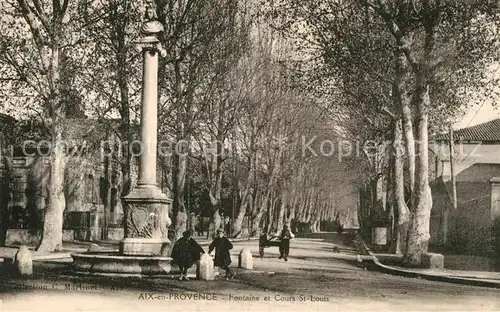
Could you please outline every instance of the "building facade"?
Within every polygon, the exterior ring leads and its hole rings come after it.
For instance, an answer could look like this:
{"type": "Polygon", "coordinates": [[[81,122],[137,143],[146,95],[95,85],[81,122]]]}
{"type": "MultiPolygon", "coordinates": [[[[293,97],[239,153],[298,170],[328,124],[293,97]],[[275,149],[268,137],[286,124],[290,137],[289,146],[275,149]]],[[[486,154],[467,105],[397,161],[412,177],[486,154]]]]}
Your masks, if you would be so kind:
{"type": "MultiPolygon", "coordinates": [[[[121,163],[113,157],[104,157],[99,144],[92,144],[84,152],[69,157],[65,172],[64,192],[66,203],[64,212],[63,241],[121,240],[124,236],[123,221],[123,211],[120,198],[123,184],[121,177],[121,163]]],[[[41,238],[45,208],[48,203],[50,164],[47,151],[39,146],[27,145],[21,148],[24,143],[11,141],[3,130],[2,154],[0,161],[0,245],[37,245],[41,238]]],[[[73,135],[67,135],[72,141],[85,142],[75,137],[75,133],[81,133],[97,122],[87,119],[75,119],[68,123],[73,130],[73,135]]],[[[100,128],[95,128],[96,132],[101,133],[93,141],[112,142],[118,140],[113,134],[100,128]]],[[[7,116],[0,116],[0,129],[7,129],[7,124],[16,122],[7,116]]],[[[160,186],[165,190],[167,185],[164,172],[159,169],[158,178],[160,186]]],[[[137,179],[137,158],[131,167],[132,187],[137,179]]]]}
{"type": "Polygon", "coordinates": [[[493,199],[492,182],[496,177],[500,177],[500,118],[492,121],[455,131],[453,135],[453,171],[455,178],[455,186],[453,186],[451,177],[450,134],[436,135],[434,143],[431,147],[435,155],[436,177],[431,183],[433,206],[431,213],[431,246],[441,246],[460,254],[467,254],[481,256],[491,256],[493,251],[493,245],[496,238],[492,228],[496,218],[492,212],[498,210],[497,203],[493,199]],[[453,206],[453,189],[456,189],[456,210],[453,206]]]}

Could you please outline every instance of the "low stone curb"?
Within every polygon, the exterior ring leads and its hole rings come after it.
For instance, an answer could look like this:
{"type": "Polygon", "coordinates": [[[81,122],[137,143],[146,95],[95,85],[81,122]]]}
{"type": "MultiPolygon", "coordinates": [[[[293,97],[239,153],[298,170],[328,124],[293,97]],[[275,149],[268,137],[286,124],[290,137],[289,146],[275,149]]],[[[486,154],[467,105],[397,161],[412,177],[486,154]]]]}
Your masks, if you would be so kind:
{"type": "MultiPolygon", "coordinates": [[[[38,255],[35,253],[33,253],[33,261],[55,260],[56,259],[71,258],[71,253],[79,252],[84,252],[87,251],[82,249],[81,251],[80,250],[61,252],[49,254],[42,254],[38,255]]],[[[254,240],[258,240],[258,238],[241,238],[239,239],[230,239],[231,242],[249,241],[254,240]]],[[[14,258],[6,257],[0,257],[0,263],[5,262],[12,261],[13,259],[14,258]]],[[[209,246],[210,242],[208,241],[204,241],[206,242],[200,242],[201,247],[202,246],[209,246]]],[[[102,251],[104,251],[111,252],[116,250],[108,248],[107,248],[103,248],[102,251]]]]}
{"type": "Polygon", "coordinates": [[[459,277],[438,275],[423,273],[414,272],[402,269],[398,269],[382,264],[378,259],[366,245],[363,240],[363,245],[365,249],[369,254],[372,258],[370,261],[374,264],[373,268],[378,271],[383,273],[410,278],[415,278],[424,279],[432,281],[443,282],[457,284],[485,287],[496,288],[500,288],[500,282],[491,281],[482,279],[475,279],[459,277]]]}
{"type": "MultiPolygon", "coordinates": [[[[71,277],[76,275],[84,277],[83,276],[91,278],[96,276],[100,277],[119,278],[125,279],[128,278],[138,278],[143,280],[152,279],[159,279],[178,280],[180,272],[170,272],[166,274],[160,275],[146,275],[148,276],[137,274],[125,274],[103,273],[97,273],[79,272],[75,272],[75,275],[68,275],[71,277]]],[[[196,277],[196,273],[188,272],[187,277],[192,280],[198,280],[196,277]]],[[[213,272],[215,277],[222,275],[218,272],[213,272]]]]}
{"type": "MultiPolygon", "coordinates": [[[[250,241],[254,240],[258,240],[258,238],[257,237],[253,237],[251,238],[237,238],[233,239],[229,238],[229,241],[232,242],[250,241]]],[[[211,241],[205,241],[198,243],[202,246],[206,246],[210,245],[211,241]]]]}
{"type": "Polygon", "coordinates": [[[69,253],[52,254],[42,255],[33,255],[33,261],[38,261],[51,260],[67,258],[71,258],[71,253],[67,252],[69,253]]]}
{"type": "MultiPolygon", "coordinates": [[[[67,252],[65,253],[47,254],[43,255],[39,255],[33,254],[32,257],[32,261],[38,261],[55,260],[60,259],[71,258],[71,253],[67,252]]],[[[14,257],[3,257],[1,261],[0,259],[0,264],[3,263],[7,263],[12,262],[14,261],[14,257]]]]}

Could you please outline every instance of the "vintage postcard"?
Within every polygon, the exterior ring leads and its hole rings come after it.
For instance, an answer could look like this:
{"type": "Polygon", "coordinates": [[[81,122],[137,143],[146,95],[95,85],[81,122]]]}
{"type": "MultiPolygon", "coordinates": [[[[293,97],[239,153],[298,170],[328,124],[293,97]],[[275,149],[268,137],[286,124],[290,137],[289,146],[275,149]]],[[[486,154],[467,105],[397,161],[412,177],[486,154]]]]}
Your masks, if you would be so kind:
{"type": "Polygon", "coordinates": [[[0,5],[0,312],[58,311],[500,311],[500,115],[496,105],[500,100],[500,1],[489,0],[1,0],[0,5]]]}

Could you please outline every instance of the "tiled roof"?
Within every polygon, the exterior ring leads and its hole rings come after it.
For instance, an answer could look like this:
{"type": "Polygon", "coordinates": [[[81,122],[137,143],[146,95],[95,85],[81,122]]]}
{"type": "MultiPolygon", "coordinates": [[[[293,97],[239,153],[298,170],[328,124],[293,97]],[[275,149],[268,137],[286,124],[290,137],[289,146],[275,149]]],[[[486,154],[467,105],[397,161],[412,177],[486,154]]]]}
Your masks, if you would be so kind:
{"type": "MultiPolygon", "coordinates": [[[[491,121],[473,126],[461,129],[454,131],[454,140],[471,141],[500,141],[500,119],[496,119],[491,121]]],[[[449,140],[449,133],[442,133],[444,134],[439,134],[434,137],[434,140],[438,141],[449,140]]]]}

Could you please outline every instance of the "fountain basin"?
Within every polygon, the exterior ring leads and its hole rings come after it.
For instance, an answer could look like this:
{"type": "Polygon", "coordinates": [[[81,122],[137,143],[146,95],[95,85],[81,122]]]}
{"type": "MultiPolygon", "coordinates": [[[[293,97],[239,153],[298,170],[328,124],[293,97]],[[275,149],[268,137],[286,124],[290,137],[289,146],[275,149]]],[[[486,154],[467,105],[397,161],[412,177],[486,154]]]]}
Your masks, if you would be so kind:
{"type": "Polygon", "coordinates": [[[73,261],[73,267],[77,273],[81,273],[95,275],[124,275],[147,276],[168,275],[171,271],[171,264],[172,258],[164,256],[132,255],[124,255],[117,252],[88,252],[84,253],[75,253],[71,254],[73,261]]]}

